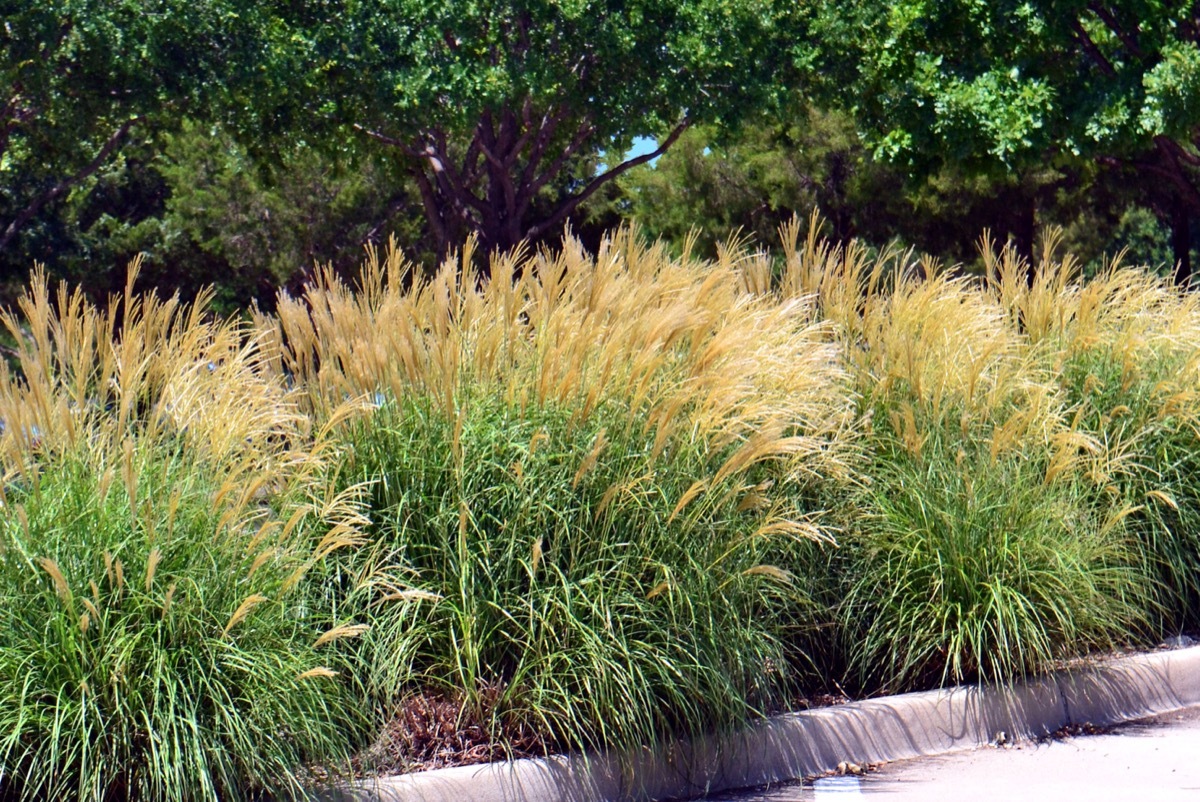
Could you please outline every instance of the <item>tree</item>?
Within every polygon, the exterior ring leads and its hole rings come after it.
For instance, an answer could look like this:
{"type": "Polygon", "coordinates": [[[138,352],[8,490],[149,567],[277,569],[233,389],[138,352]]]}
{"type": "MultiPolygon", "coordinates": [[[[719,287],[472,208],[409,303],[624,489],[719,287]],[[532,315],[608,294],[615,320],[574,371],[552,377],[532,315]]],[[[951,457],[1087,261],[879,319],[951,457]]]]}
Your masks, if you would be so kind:
{"type": "Polygon", "coordinates": [[[768,0],[543,0],[532,2],[393,0],[369,5],[346,1],[338,9],[317,19],[293,16],[275,51],[303,77],[303,87],[291,90],[289,98],[306,97],[310,121],[333,123],[339,144],[352,135],[389,148],[400,158],[420,192],[430,230],[443,252],[474,233],[486,249],[507,249],[524,240],[537,241],[557,231],[583,201],[635,165],[654,159],[696,123],[728,124],[764,102],[780,86],[778,16],[768,0]],[[657,150],[632,159],[615,158],[591,176],[568,178],[579,156],[625,153],[635,136],[661,136],[657,150]]]}
{"type": "MultiPolygon", "coordinates": [[[[829,0],[812,19],[815,46],[805,50],[809,65],[826,78],[830,96],[847,96],[874,152],[921,175],[953,161],[979,171],[1020,173],[1041,167],[1088,160],[1134,174],[1172,220],[1179,281],[1187,280],[1190,222],[1200,214],[1200,26],[1195,3],[1176,0],[1124,0],[1117,2],[1042,0],[1003,0],[999,2],[899,0],[882,13],[878,3],[859,0],[829,0]]],[[[1030,240],[1036,210],[1028,197],[1023,211],[1030,240]]]]}
{"type": "Polygon", "coordinates": [[[58,260],[61,272],[99,296],[119,289],[124,283],[124,264],[137,253],[144,256],[141,280],[163,292],[177,291],[188,299],[205,285],[215,289],[214,308],[224,314],[254,303],[271,309],[281,286],[294,290],[319,264],[349,275],[357,268],[367,242],[382,247],[390,234],[399,232],[409,254],[419,261],[426,254],[419,250],[420,205],[409,183],[372,162],[341,163],[303,143],[274,138],[275,158],[269,162],[256,160],[219,126],[184,120],[178,131],[163,134],[154,147],[129,147],[101,173],[85,197],[66,205],[62,216],[71,229],[58,260]],[[110,272],[98,268],[98,264],[114,266],[110,272]]]}
{"type": "Polygon", "coordinates": [[[234,3],[169,0],[59,0],[53,3],[0,0],[0,258],[10,253],[23,230],[105,166],[136,135],[147,137],[149,131],[180,118],[188,107],[206,104],[234,79],[229,64],[248,65],[244,49],[255,41],[239,22],[234,3]]]}
{"type": "Polygon", "coordinates": [[[676,145],[653,166],[643,164],[620,179],[626,216],[636,219],[651,235],[679,243],[695,231],[700,251],[708,256],[737,229],[762,246],[771,246],[777,239],[778,226],[796,214],[806,219],[814,209],[820,210],[834,238],[844,241],[861,235],[865,216],[884,217],[875,200],[899,185],[887,168],[870,162],[846,114],[822,111],[796,99],[779,115],[754,115],[733,131],[719,131],[710,126],[696,126],[684,134],[676,145]]]}
{"type": "MultiPolygon", "coordinates": [[[[1027,169],[1023,176],[979,173],[950,162],[917,179],[907,180],[900,169],[870,157],[845,111],[825,111],[798,97],[775,114],[752,117],[735,130],[719,133],[703,126],[690,129],[671,150],[654,164],[636,167],[617,182],[623,193],[600,208],[636,220],[649,234],[679,244],[695,230],[697,251],[709,255],[737,229],[767,249],[777,244],[779,224],[795,215],[806,220],[815,209],[826,222],[826,233],[841,242],[853,238],[879,248],[891,243],[913,247],[948,264],[979,264],[978,243],[982,230],[1009,231],[1018,224],[1016,199],[1034,197],[1043,223],[1064,228],[1064,246],[1084,261],[1101,259],[1132,199],[1095,179],[1099,170],[1063,172],[1051,168],[1027,169]]],[[[1139,221],[1132,241],[1139,255],[1149,254],[1143,234],[1154,229],[1139,221]]]]}

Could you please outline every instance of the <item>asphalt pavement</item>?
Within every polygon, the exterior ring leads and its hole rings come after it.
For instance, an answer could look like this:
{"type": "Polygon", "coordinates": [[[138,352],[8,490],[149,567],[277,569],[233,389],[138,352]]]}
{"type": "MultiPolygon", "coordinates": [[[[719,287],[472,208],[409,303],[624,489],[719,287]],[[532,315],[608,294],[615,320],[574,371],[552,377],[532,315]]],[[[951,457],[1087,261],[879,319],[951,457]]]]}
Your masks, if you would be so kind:
{"type": "Polygon", "coordinates": [[[709,799],[724,802],[840,802],[869,797],[881,802],[938,802],[945,800],[980,802],[1026,802],[1080,800],[1099,802],[1142,800],[1149,802],[1200,801],[1200,707],[1193,708],[1115,727],[1101,734],[1071,736],[1040,742],[1028,742],[884,764],[861,777],[846,775],[740,793],[723,794],[709,799]]]}

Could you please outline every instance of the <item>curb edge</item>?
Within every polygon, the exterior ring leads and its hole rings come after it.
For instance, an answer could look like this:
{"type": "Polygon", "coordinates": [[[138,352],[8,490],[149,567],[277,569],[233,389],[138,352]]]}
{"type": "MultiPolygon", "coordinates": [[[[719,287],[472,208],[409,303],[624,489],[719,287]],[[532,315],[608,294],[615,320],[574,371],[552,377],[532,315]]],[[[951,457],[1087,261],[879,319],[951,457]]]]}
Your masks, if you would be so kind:
{"type": "Polygon", "coordinates": [[[1111,725],[1200,704],[1200,646],[1124,657],[1041,676],[1012,686],[964,686],[873,699],[770,717],[736,734],[676,744],[662,752],[646,750],[618,755],[558,756],[443,769],[380,778],[322,792],[314,798],[322,802],[616,802],[688,797],[797,779],[834,770],[841,761],[861,763],[886,762],[971,749],[994,742],[998,737],[1037,738],[1073,724],[1111,725]]]}

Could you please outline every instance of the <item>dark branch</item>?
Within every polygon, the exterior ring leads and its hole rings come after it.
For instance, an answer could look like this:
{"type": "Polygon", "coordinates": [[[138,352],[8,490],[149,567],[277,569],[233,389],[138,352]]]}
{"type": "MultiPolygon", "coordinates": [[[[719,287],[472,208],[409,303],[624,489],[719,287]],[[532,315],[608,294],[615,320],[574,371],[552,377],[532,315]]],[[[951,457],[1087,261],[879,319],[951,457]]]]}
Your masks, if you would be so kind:
{"type": "Polygon", "coordinates": [[[1076,38],[1080,43],[1087,54],[1105,75],[1111,77],[1115,75],[1116,71],[1109,59],[1103,54],[1077,18],[1072,18],[1071,26],[1076,38]]]}
{"type": "Polygon", "coordinates": [[[422,155],[433,171],[437,181],[459,210],[465,221],[470,217],[468,206],[486,218],[490,212],[488,206],[466,187],[461,174],[450,161],[448,144],[444,132],[436,131],[424,150],[422,155]]]}
{"type": "Polygon", "coordinates": [[[461,163],[462,185],[468,190],[474,186],[481,176],[479,162],[482,152],[477,131],[467,148],[461,163]]]}
{"type": "Polygon", "coordinates": [[[449,237],[446,225],[443,219],[435,190],[420,166],[415,165],[409,170],[418,187],[432,233],[438,244],[439,256],[443,255],[449,246],[449,237]]]}
{"type": "Polygon", "coordinates": [[[365,127],[357,123],[351,124],[355,130],[367,136],[390,146],[396,147],[400,149],[409,156],[416,159],[421,159],[422,155],[407,142],[365,127]]]}
{"type": "Polygon", "coordinates": [[[1185,153],[1179,145],[1168,138],[1163,136],[1157,136],[1154,141],[1160,155],[1167,165],[1166,169],[1148,164],[1143,168],[1162,176],[1172,181],[1178,190],[1180,199],[1186,201],[1193,210],[1200,210],[1200,192],[1192,181],[1188,179],[1185,169],[1180,163],[1180,156],[1181,152],[1185,153]]]}
{"type": "Polygon", "coordinates": [[[4,250],[22,227],[26,224],[48,203],[56,199],[73,186],[94,174],[120,145],[122,140],[128,132],[141,118],[134,117],[125,121],[105,142],[91,161],[75,174],[63,179],[38,196],[8,224],[0,238],[0,251],[4,250]]]}
{"type": "Polygon", "coordinates": [[[561,109],[554,114],[549,110],[544,114],[538,128],[538,132],[520,179],[520,186],[529,186],[533,181],[546,150],[558,127],[566,119],[567,113],[561,109]]]}
{"type": "Polygon", "coordinates": [[[646,163],[662,155],[687,129],[691,124],[690,120],[685,119],[677,125],[655,150],[624,162],[594,178],[584,189],[560,206],[550,218],[543,222],[530,228],[526,233],[527,239],[534,240],[546,232],[562,223],[582,202],[586,200],[600,188],[633,167],[646,163]]]}
{"type": "Polygon", "coordinates": [[[1176,158],[1181,160],[1192,166],[1200,166],[1200,157],[1188,151],[1178,142],[1165,136],[1160,135],[1155,137],[1155,142],[1158,147],[1168,149],[1176,158]]]}
{"type": "Polygon", "coordinates": [[[594,129],[589,118],[585,117],[579,126],[573,139],[554,160],[546,170],[528,185],[525,201],[529,202],[547,183],[560,173],[570,158],[574,156],[594,133],[594,129]]]}
{"type": "Polygon", "coordinates": [[[1098,2],[1091,2],[1088,7],[1122,42],[1130,54],[1139,59],[1144,57],[1135,31],[1131,32],[1122,27],[1113,13],[1098,2]]]}
{"type": "Polygon", "coordinates": [[[506,161],[506,168],[510,169],[515,163],[528,144],[533,135],[532,108],[532,98],[527,96],[523,104],[521,118],[521,134],[510,150],[510,154],[506,161]]]}
{"type": "Polygon", "coordinates": [[[487,161],[496,169],[504,169],[504,163],[496,152],[499,148],[498,140],[494,128],[491,111],[485,111],[481,116],[480,120],[476,127],[473,142],[477,144],[487,161]]]}

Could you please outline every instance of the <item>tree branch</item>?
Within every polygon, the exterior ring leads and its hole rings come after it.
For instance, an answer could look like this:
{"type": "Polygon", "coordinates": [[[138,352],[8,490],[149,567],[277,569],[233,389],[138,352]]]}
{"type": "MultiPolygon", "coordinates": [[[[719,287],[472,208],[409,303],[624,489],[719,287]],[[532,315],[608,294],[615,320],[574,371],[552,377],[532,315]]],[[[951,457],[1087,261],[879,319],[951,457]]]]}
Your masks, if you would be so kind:
{"type": "Polygon", "coordinates": [[[517,136],[515,130],[516,120],[511,111],[506,111],[501,126],[500,137],[496,138],[491,121],[491,114],[486,115],[477,127],[475,136],[486,159],[489,179],[488,200],[493,213],[490,219],[498,228],[502,225],[511,226],[516,203],[516,191],[509,168],[512,155],[509,149],[517,136]],[[498,207],[503,202],[503,213],[498,207]]]}
{"type": "Polygon", "coordinates": [[[425,208],[427,219],[437,244],[438,253],[439,257],[443,255],[449,246],[448,232],[439,207],[435,190],[420,166],[413,165],[409,171],[416,182],[425,208]]]}
{"type": "Polygon", "coordinates": [[[684,133],[691,124],[691,120],[683,119],[669,134],[655,150],[624,162],[594,178],[585,188],[560,206],[551,217],[539,224],[531,227],[525,234],[528,239],[533,240],[562,223],[579,205],[593,194],[601,187],[630,169],[659,157],[684,133]]]}
{"type": "Polygon", "coordinates": [[[1157,136],[1154,141],[1159,153],[1170,169],[1161,168],[1147,163],[1144,168],[1151,172],[1158,174],[1170,180],[1180,192],[1179,198],[1186,201],[1194,212],[1200,212],[1200,192],[1192,181],[1187,178],[1185,171],[1179,160],[1180,147],[1167,137],[1157,136]]]}
{"type": "Polygon", "coordinates": [[[479,123],[476,125],[473,143],[477,143],[480,150],[486,159],[494,168],[503,169],[505,165],[496,153],[498,143],[491,112],[485,110],[481,115],[479,123]]]}
{"type": "Polygon", "coordinates": [[[527,206],[541,189],[564,168],[567,162],[586,142],[595,131],[589,118],[585,117],[578,128],[575,136],[569,144],[539,176],[528,184],[523,193],[522,205],[527,206]]]}
{"type": "MultiPolygon", "coordinates": [[[[486,214],[486,207],[468,188],[461,175],[455,173],[446,153],[445,136],[439,132],[431,132],[425,139],[425,147],[419,150],[403,140],[366,127],[358,123],[353,123],[352,127],[364,135],[390,146],[395,147],[417,162],[428,164],[433,173],[434,180],[451,202],[458,207],[460,216],[467,217],[466,206],[471,206],[481,214],[486,214]]],[[[418,167],[412,171],[414,175],[421,175],[425,185],[419,187],[428,212],[429,206],[426,196],[426,191],[433,193],[432,197],[436,200],[437,189],[418,167]]],[[[469,147],[463,173],[473,182],[472,176],[468,173],[473,152],[469,147]]]]}
{"type": "Polygon", "coordinates": [[[461,174],[463,187],[469,190],[476,184],[480,177],[479,162],[482,152],[480,140],[477,131],[469,144],[462,160],[461,174]]]}
{"type": "Polygon", "coordinates": [[[141,120],[138,116],[126,120],[105,142],[91,161],[75,174],[60,181],[37,197],[7,225],[0,239],[0,253],[6,248],[20,229],[26,224],[47,204],[60,196],[73,186],[94,174],[120,145],[121,141],[132,127],[141,120]]]}
{"type": "Polygon", "coordinates": [[[1169,150],[1174,156],[1190,165],[1200,167],[1200,157],[1188,151],[1178,142],[1168,137],[1159,135],[1154,138],[1157,146],[1169,150]]]}
{"type": "Polygon", "coordinates": [[[506,168],[510,169],[516,162],[520,154],[528,144],[533,135],[532,110],[532,98],[527,95],[523,103],[521,118],[521,134],[510,150],[510,154],[506,160],[506,168]]]}
{"type": "Polygon", "coordinates": [[[498,169],[509,171],[519,158],[532,136],[532,126],[529,109],[530,101],[527,97],[521,124],[510,110],[505,112],[505,118],[501,126],[500,136],[480,137],[478,126],[475,140],[479,142],[481,150],[487,160],[498,169]]]}
{"type": "Polygon", "coordinates": [[[505,154],[503,161],[506,165],[511,157],[515,143],[519,137],[517,117],[510,108],[505,107],[501,115],[501,121],[498,135],[495,144],[495,151],[505,154]]]}
{"type": "Polygon", "coordinates": [[[1090,2],[1088,7],[1122,42],[1131,55],[1139,59],[1143,58],[1143,54],[1135,32],[1130,32],[1123,28],[1113,13],[1098,2],[1090,2]]]}
{"type": "Polygon", "coordinates": [[[529,186],[533,181],[540,163],[558,127],[566,117],[566,111],[560,109],[557,113],[553,113],[548,109],[543,116],[538,128],[538,132],[520,179],[520,186],[529,186]]]}
{"type": "Polygon", "coordinates": [[[434,177],[441,189],[457,207],[464,222],[469,222],[469,206],[485,218],[489,215],[488,206],[465,187],[459,175],[449,160],[447,139],[444,132],[435,129],[426,140],[426,147],[420,154],[434,172],[434,177]]]}
{"type": "Polygon", "coordinates": [[[1100,50],[1094,41],[1083,27],[1079,19],[1073,17],[1070,24],[1076,38],[1093,61],[1106,76],[1111,77],[1115,76],[1116,71],[1111,62],[1100,50]]]}
{"type": "Polygon", "coordinates": [[[396,147],[400,149],[407,155],[415,159],[423,159],[422,154],[408,143],[404,141],[365,127],[358,123],[353,123],[352,126],[355,130],[367,136],[390,146],[396,147]]]}

